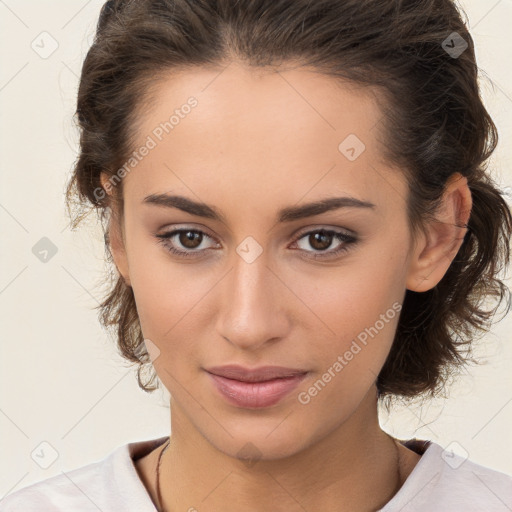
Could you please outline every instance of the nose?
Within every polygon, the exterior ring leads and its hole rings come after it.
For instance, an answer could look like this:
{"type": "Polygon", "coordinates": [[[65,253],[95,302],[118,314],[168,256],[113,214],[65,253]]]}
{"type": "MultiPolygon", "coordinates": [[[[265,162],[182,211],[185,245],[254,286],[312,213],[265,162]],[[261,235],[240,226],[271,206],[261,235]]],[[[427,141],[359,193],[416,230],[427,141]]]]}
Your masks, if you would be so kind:
{"type": "Polygon", "coordinates": [[[280,276],[270,267],[266,257],[262,254],[254,261],[250,263],[236,254],[234,266],[223,281],[222,295],[217,325],[218,333],[231,344],[241,349],[252,351],[256,351],[264,346],[285,338],[290,328],[290,318],[288,308],[292,300],[292,294],[280,276]]]}

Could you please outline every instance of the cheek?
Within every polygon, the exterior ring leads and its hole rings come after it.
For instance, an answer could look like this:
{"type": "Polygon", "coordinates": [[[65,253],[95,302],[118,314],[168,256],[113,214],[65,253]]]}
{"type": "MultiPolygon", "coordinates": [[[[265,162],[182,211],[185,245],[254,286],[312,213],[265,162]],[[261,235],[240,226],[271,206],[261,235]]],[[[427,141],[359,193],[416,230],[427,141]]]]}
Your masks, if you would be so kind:
{"type": "Polygon", "coordinates": [[[335,339],[347,341],[355,337],[361,332],[375,324],[382,316],[387,314],[386,320],[391,320],[395,317],[396,303],[401,303],[403,297],[405,277],[403,265],[399,258],[382,250],[374,250],[375,254],[357,254],[338,267],[334,267],[308,274],[304,273],[299,276],[290,276],[290,282],[294,283],[294,290],[313,314],[308,314],[309,322],[316,321],[323,334],[335,339]]]}
{"type": "Polygon", "coordinates": [[[327,412],[331,422],[339,421],[355,410],[376,379],[389,353],[396,330],[401,309],[400,295],[391,293],[387,283],[380,281],[382,287],[363,286],[363,282],[353,277],[344,281],[346,286],[332,286],[323,296],[318,294],[312,307],[328,326],[329,330],[322,329],[316,334],[315,349],[309,349],[312,357],[315,361],[315,372],[305,385],[299,391],[297,401],[313,414],[323,415],[327,412]]]}
{"type": "Polygon", "coordinates": [[[345,401],[348,394],[361,391],[376,378],[390,350],[398,323],[404,292],[404,267],[399,244],[387,248],[382,246],[353,256],[338,267],[334,267],[327,272],[318,272],[295,280],[297,293],[309,307],[307,330],[316,333],[315,349],[312,353],[322,381],[329,382],[329,387],[336,390],[345,401]]]}
{"type": "MultiPolygon", "coordinates": [[[[174,340],[192,337],[191,328],[191,323],[200,306],[201,302],[215,283],[215,276],[210,272],[198,270],[199,264],[178,264],[174,262],[167,256],[165,248],[151,239],[150,235],[145,235],[134,233],[131,239],[130,249],[128,255],[130,279],[135,299],[137,311],[144,337],[155,341],[162,351],[171,349],[174,340]]],[[[189,342],[183,345],[190,346],[189,342]]]]}

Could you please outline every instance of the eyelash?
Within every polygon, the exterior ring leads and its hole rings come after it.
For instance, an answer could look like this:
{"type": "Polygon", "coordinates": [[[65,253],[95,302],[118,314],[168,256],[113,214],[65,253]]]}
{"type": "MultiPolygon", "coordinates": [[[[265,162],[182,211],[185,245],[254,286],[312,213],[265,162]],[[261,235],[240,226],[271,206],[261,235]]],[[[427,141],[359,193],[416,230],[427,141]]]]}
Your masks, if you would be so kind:
{"type": "MultiPolygon", "coordinates": [[[[302,233],[295,239],[294,244],[307,236],[317,233],[322,233],[328,236],[334,235],[334,239],[344,243],[338,249],[328,252],[325,251],[314,254],[314,251],[304,251],[308,253],[313,252],[313,256],[308,256],[308,258],[319,259],[331,259],[349,250],[350,246],[357,242],[357,238],[340,231],[333,230],[322,228],[302,233]]],[[[201,234],[211,238],[208,234],[200,230],[183,228],[171,231],[163,234],[155,235],[159,242],[171,253],[178,256],[187,258],[196,256],[207,249],[204,249],[199,251],[195,250],[184,251],[177,249],[169,243],[171,238],[181,233],[189,233],[189,232],[201,234]]]]}

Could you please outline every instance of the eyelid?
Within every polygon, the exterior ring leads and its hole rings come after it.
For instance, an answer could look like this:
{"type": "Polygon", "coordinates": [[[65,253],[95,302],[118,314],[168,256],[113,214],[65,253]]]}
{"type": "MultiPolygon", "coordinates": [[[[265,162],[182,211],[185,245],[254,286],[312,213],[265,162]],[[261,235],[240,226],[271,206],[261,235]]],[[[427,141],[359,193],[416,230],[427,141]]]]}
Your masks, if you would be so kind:
{"type": "Polygon", "coordinates": [[[177,231],[194,231],[199,232],[205,234],[209,237],[218,242],[217,238],[207,227],[203,225],[185,224],[174,224],[166,227],[165,228],[159,229],[155,236],[161,236],[176,232],[177,231]]]}
{"type": "Polygon", "coordinates": [[[332,231],[337,232],[344,234],[348,236],[355,237],[357,236],[356,232],[350,229],[338,226],[333,226],[325,224],[320,224],[316,225],[312,225],[300,229],[293,235],[295,239],[299,238],[308,233],[322,230],[328,232],[332,231]]]}

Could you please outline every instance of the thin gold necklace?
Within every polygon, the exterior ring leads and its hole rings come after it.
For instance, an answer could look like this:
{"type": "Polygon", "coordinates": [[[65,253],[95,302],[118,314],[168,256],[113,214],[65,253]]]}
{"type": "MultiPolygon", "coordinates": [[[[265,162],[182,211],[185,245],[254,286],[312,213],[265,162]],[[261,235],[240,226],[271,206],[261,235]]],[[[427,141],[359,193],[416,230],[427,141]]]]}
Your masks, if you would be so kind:
{"type": "MultiPolygon", "coordinates": [[[[164,453],[168,448],[170,444],[170,436],[165,446],[161,451],[159,455],[157,465],[156,478],[157,498],[158,502],[157,506],[158,512],[166,512],[162,505],[162,500],[160,486],[160,469],[162,457],[164,453]]],[[[398,481],[397,485],[395,489],[394,495],[398,492],[402,485],[402,472],[401,455],[397,443],[397,442],[394,438],[393,440],[396,452],[396,456],[397,470],[398,481]]]]}

